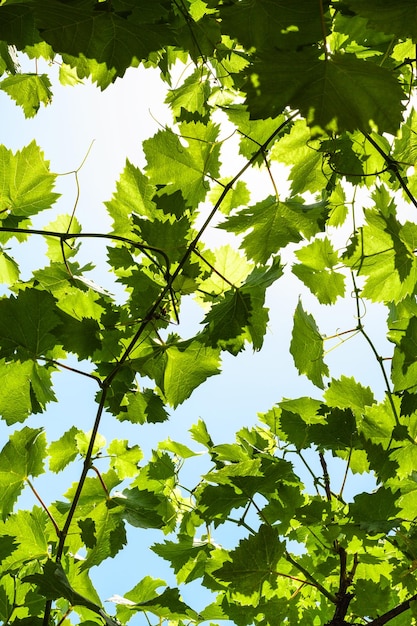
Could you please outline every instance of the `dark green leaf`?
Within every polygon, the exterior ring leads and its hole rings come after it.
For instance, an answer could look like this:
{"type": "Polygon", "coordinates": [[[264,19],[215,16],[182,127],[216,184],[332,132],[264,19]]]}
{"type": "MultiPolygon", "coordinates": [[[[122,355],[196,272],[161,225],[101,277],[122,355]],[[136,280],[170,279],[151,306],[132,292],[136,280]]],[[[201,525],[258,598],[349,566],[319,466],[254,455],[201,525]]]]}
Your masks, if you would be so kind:
{"type": "Polygon", "coordinates": [[[222,567],[214,572],[214,576],[229,584],[232,589],[241,593],[248,595],[255,591],[261,591],[263,583],[267,581],[275,587],[277,577],[276,570],[277,563],[284,551],[285,547],[280,541],[277,529],[263,525],[256,534],[247,539],[241,540],[237,548],[229,553],[230,560],[225,563],[222,567]]]}

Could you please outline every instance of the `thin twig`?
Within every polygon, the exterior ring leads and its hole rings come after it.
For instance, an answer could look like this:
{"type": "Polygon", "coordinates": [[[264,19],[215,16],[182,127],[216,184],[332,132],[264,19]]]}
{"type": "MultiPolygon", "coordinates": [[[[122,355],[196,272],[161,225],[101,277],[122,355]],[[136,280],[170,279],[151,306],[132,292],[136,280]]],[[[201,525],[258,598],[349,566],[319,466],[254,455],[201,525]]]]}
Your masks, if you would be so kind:
{"type": "Polygon", "coordinates": [[[306,579],[312,583],[323,595],[333,603],[336,604],[337,600],[336,596],[327,591],[319,582],[315,580],[313,576],[300,564],[287,552],[285,552],[284,557],[291,564],[306,577],[306,579]]]}
{"type": "Polygon", "coordinates": [[[26,481],[26,482],[41,505],[44,511],[45,511],[49,518],[55,530],[58,537],[60,537],[61,532],[58,525],[53,516],[46,505],[41,497],[28,477],[27,476],[26,481]]]}

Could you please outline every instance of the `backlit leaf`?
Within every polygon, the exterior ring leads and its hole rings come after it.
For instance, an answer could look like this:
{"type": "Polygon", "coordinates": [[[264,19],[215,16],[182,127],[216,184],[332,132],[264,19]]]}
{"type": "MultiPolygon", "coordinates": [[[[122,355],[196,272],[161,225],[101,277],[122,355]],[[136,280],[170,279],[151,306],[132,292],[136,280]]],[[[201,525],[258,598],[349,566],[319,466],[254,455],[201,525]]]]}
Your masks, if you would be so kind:
{"type": "MultiPolygon", "coordinates": [[[[0,203],[2,211],[6,210],[15,216],[28,217],[50,207],[57,200],[58,194],[52,192],[56,176],[49,171],[49,162],[44,160],[43,153],[33,140],[29,145],[14,154],[4,146],[0,146],[0,203]]],[[[5,216],[3,212],[3,220],[5,216]]]]}
{"type": "Polygon", "coordinates": [[[47,75],[30,74],[15,74],[17,75],[7,77],[0,82],[0,89],[6,92],[18,105],[22,107],[26,118],[33,117],[38,111],[42,102],[45,105],[50,104],[52,98],[51,85],[50,81],[47,75]]]}
{"type": "Polygon", "coordinates": [[[323,359],[324,352],[323,347],[323,340],[314,319],[312,315],[305,312],[300,301],[297,306],[294,316],[294,323],[290,351],[293,356],[295,364],[300,374],[305,374],[317,387],[324,388],[323,376],[328,376],[329,370],[323,359]]]}

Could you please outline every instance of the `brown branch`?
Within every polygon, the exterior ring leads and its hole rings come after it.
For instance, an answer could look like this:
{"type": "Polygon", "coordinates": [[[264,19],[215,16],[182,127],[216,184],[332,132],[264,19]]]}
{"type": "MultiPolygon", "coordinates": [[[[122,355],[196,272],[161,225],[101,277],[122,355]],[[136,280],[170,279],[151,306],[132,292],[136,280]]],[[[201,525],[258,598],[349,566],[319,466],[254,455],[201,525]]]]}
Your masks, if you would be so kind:
{"type": "Polygon", "coordinates": [[[347,559],[346,550],[341,546],[337,544],[337,551],[339,555],[340,564],[339,587],[336,597],[336,607],[333,617],[330,622],[327,623],[326,626],[343,626],[347,623],[345,619],[349,606],[354,594],[347,591],[352,582],[357,565],[357,556],[354,557],[354,563],[351,572],[347,575],[347,559]]]}
{"type": "Polygon", "coordinates": [[[396,607],[387,612],[386,613],[367,623],[367,626],[382,626],[392,620],[399,615],[410,609],[411,603],[417,600],[417,593],[414,596],[396,606],[396,607]]]}
{"type": "Polygon", "coordinates": [[[326,496],[328,501],[331,501],[332,497],[332,495],[330,487],[330,480],[327,467],[327,464],[325,460],[324,456],[322,452],[319,453],[320,463],[323,470],[323,475],[324,485],[326,496]]]}

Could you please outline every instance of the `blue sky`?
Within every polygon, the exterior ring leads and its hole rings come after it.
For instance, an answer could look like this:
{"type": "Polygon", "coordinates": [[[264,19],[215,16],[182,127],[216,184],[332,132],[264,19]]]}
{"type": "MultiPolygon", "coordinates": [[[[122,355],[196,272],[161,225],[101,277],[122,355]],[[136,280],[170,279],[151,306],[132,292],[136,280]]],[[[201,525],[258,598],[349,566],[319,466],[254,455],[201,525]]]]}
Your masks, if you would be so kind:
{"type": "MultiPolygon", "coordinates": [[[[81,194],[76,214],[85,229],[105,232],[110,222],[102,202],[110,199],[117,179],[128,157],[135,165],[143,166],[142,140],[150,136],[162,125],[169,122],[169,114],[163,103],[166,86],[160,81],[156,72],[130,69],[124,78],[103,92],[88,83],[75,87],[61,87],[56,80],[56,67],[46,70],[53,78],[54,103],[41,109],[35,119],[25,120],[23,112],[10,101],[6,94],[0,92],[2,143],[15,152],[35,138],[55,172],[64,173],[77,169],[94,140],[91,151],[79,174],[81,194]]],[[[289,350],[293,313],[301,293],[305,309],[314,314],[321,329],[329,335],[355,325],[355,302],[350,297],[334,307],[320,307],[296,278],[290,275],[278,282],[269,293],[270,323],[264,349],[257,354],[249,350],[236,357],[224,355],[222,375],[212,378],[195,391],[191,398],[171,414],[171,420],[163,424],[138,426],[116,422],[109,416],[105,416],[100,431],[109,441],[114,438],[127,438],[140,445],[147,456],[157,442],[168,437],[198,448],[189,438],[187,431],[200,417],[205,420],[216,444],[230,441],[240,426],[254,424],[257,413],[266,411],[280,399],[310,395],[320,397],[319,391],[297,374],[289,350]]],[[[102,599],[126,592],[144,575],[166,578],[167,566],[146,548],[147,543],[164,540],[160,533],[141,532],[131,529],[129,533],[130,547],[114,559],[93,570],[92,575],[102,599]]],[[[44,414],[33,416],[28,423],[34,427],[44,424],[49,440],[55,440],[74,423],[86,430],[91,429],[95,414],[94,396],[97,390],[93,381],[67,373],[56,375],[58,402],[44,414]]],[[[355,337],[330,353],[326,359],[333,376],[353,375],[364,384],[371,385],[380,398],[382,390],[377,364],[370,356],[368,348],[360,337],[355,337]]],[[[78,476],[81,465],[55,477],[42,478],[35,482],[47,502],[58,498],[78,476]]],[[[58,189],[63,195],[46,222],[72,210],[76,193],[75,176],[69,175],[58,178],[58,189]]],[[[105,244],[83,246],[84,260],[96,262],[98,268],[93,279],[111,290],[109,278],[102,265],[105,258],[105,244]]],[[[380,349],[384,354],[383,323],[379,306],[366,310],[366,324],[380,339],[380,349]]],[[[198,324],[196,305],[188,305],[179,330],[190,336],[198,324]]],[[[40,261],[27,246],[16,253],[27,270],[40,261]]],[[[205,601],[204,594],[194,588],[184,593],[184,599],[205,601]]],[[[4,425],[0,427],[1,446],[6,442],[8,429],[4,425]]],[[[220,539],[235,545],[239,537],[226,535],[220,539]]],[[[132,625],[144,623],[143,618],[139,616],[131,621],[132,625]]],[[[215,243],[220,236],[212,231],[209,239],[215,243]]],[[[30,495],[23,500],[28,507],[34,504],[30,495]]],[[[262,185],[269,191],[267,175],[262,185]]],[[[231,161],[232,173],[239,168],[231,161]]],[[[43,253],[41,242],[36,255],[43,253]]]]}

